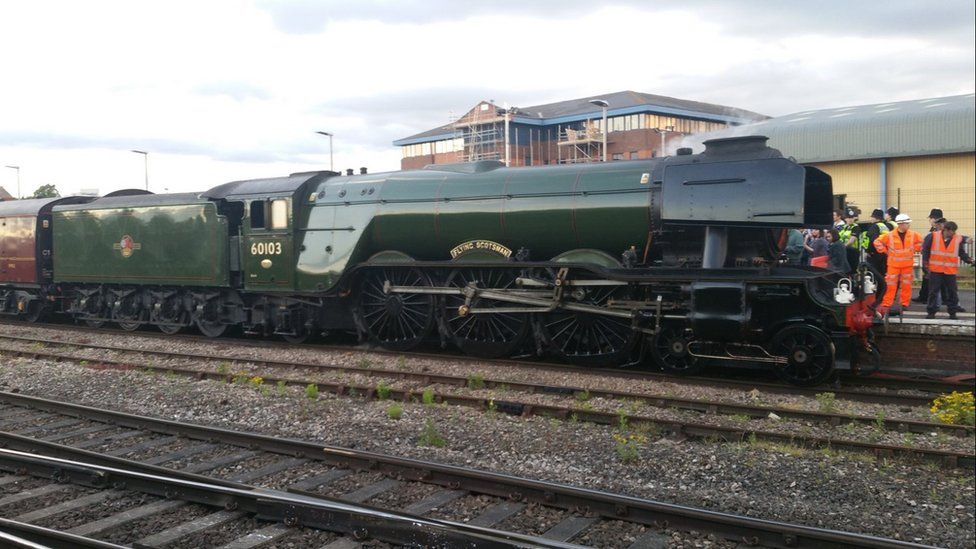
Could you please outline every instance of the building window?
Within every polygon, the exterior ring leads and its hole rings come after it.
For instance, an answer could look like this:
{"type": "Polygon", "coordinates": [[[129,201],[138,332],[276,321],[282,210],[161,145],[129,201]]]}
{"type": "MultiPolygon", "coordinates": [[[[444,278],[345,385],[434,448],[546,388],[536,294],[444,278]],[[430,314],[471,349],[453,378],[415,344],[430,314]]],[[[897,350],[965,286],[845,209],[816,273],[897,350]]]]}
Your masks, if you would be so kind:
{"type": "Polygon", "coordinates": [[[612,160],[615,161],[622,160],[625,158],[624,157],[623,153],[613,153],[612,156],[612,160]]]}

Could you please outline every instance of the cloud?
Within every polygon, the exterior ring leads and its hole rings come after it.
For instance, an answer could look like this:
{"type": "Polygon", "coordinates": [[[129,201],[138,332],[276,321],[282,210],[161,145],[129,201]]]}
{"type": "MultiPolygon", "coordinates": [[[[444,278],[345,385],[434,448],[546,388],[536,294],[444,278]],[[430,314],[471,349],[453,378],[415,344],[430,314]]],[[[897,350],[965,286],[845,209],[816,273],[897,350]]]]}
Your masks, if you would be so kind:
{"type": "Polygon", "coordinates": [[[309,112],[326,117],[341,118],[350,116],[357,119],[357,124],[347,124],[343,132],[346,138],[351,137],[364,144],[377,147],[389,147],[393,140],[399,139],[452,122],[464,114],[482,100],[493,100],[500,105],[540,104],[539,97],[556,96],[564,99],[565,90],[541,89],[515,91],[489,86],[484,88],[466,87],[432,88],[406,90],[368,96],[344,97],[334,99],[315,105],[309,112]]]}
{"type": "MultiPolygon", "coordinates": [[[[278,28],[287,33],[304,34],[320,32],[336,21],[365,20],[394,24],[413,24],[463,20],[482,16],[531,17],[554,20],[574,19],[610,6],[632,8],[647,12],[692,11],[701,19],[719,24],[729,34],[755,35],[759,33],[771,37],[801,34],[873,36],[901,36],[925,34],[935,41],[963,39],[974,35],[972,23],[976,9],[973,0],[943,0],[938,2],[920,3],[916,0],[889,0],[882,6],[872,2],[852,2],[848,0],[821,0],[817,2],[784,2],[765,0],[660,0],[650,3],[645,0],[619,0],[598,4],[588,0],[496,0],[492,2],[468,2],[453,0],[361,0],[352,4],[339,0],[265,0],[256,5],[268,13],[278,28]]],[[[456,44],[460,37],[452,36],[444,39],[456,44]]],[[[695,36],[690,28],[689,36],[695,36]]]]}
{"type": "Polygon", "coordinates": [[[223,96],[231,98],[238,101],[243,101],[251,99],[262,100],[270,99],[272,95],[269,91],[261,87],[251,84],[243,82],[221,81],[201,84],[193,88],[193,92],[206,96],[223,96]]]}
{"type": "Polygon", "coordinates": [[[151,154],[198,156],[220,161],[252,163],[267,163],[296,161],[305,153],[311,150],[304,147],[295,146],[290,149],[242,148],[215,147],[208,144],[189,140],[181,140],[127,136],[118,137],[106,136],[89,136],[22,131],[0,131],[0,147],[30,147],[42,149],[65,150],[81,149],[126,151],[134,149],[150,151],[151,154]]]}
{"type": "Polygon", "coordinates": [[[898,63],[892,63],[890,55],[878,54],[858,59],[836,60],[829,68],[787,62],[751,61],[746,65],[730,67],[726,70],[690,79],[685,75],[675,74],[665,77],[661,84],[681,97],[724,104],[777,116],[809,109],[819,109],[971,93],[976,86],[976,80],[971,61],[962,56],[948,55],[938,56],[925,51],[905,51],[897,55],[898,63]]]}

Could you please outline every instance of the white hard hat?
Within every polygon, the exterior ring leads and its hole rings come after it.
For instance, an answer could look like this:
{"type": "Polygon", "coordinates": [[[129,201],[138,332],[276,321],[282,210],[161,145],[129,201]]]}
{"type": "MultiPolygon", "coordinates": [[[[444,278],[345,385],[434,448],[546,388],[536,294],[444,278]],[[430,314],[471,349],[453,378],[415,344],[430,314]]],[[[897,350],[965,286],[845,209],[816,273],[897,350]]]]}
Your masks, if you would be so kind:
{"type": "Polygon", "coordinates": [[[905,214],[900,214],[896,216],[895,220],[896,224],[907,223],[911,223],[912,221],[909,215],[905,214]]]}

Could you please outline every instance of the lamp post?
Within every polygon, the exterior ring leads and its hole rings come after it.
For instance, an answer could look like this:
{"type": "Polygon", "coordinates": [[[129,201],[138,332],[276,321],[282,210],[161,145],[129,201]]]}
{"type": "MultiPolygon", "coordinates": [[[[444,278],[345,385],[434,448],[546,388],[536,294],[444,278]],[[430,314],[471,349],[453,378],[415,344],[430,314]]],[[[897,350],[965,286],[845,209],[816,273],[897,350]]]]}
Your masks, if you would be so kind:
{"type": "Polygon", "coordinates": [[[14,169],[17,173],[17,198],[20,199],[21,197],[20,173],[20,166],[7,165],[6,168],[14,169]]]}
{"type": "Polygon", "coordinates": [[[592,99],[588,102],[602,108],[602,161],[607,162],[607,134],[608,130],[607,125],[607,110],[609,105],[607,101],[602,99],[592,99]]]}
{"type": "Polygon", "coordinates": [[[333,134],[329,132],[318,131],[315,133],[325,136],[329,138],[330,167],[330,171],[334,171],[333,156],[333,134]]]}
{"type": "Polygon", "coordinates": [[[666,143],[665,139],[666,133],[674,131],[674,126],[670,125],[662,129],[657,129],[661,136],[661,156],[666,156],[666,143]]]}
{"type": "Polygon", "coordinates": [[[144,156],[144,162],[145,184],[145,190],[148,191],[149,189],[148,163],[148,152],[140,150],[132,150],[129,152],[140,154],[144,156]]]}

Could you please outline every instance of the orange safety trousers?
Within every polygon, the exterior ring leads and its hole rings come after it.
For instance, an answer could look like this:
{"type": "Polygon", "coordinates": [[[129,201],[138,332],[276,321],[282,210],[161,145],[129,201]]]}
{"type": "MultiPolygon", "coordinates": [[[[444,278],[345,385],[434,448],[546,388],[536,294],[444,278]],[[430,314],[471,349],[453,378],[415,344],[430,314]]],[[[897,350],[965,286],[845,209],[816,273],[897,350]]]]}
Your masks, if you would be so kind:
{"type": "Polygon", "coordinates": [[[902,306],[907,308],[910,304],[912,290],[911,286],[913,278],[913,266],[901,267],[894,267],[889,263],[885,277],[886,289],[882,302],[882,307],[889,308],[893,305],[896,292],[900,282],[901,287],[900,296],[900,302],[902,306]]]}

